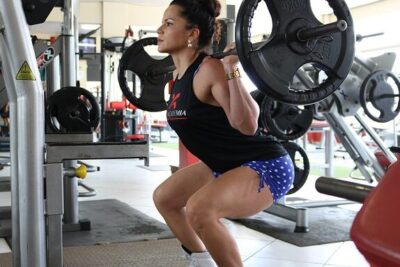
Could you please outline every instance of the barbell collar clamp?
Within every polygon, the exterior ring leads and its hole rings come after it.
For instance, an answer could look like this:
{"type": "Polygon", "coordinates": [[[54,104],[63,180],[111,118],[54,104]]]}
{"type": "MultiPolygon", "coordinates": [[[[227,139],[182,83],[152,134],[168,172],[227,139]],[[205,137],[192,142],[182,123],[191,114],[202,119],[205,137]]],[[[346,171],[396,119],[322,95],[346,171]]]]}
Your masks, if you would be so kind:
{"type": "Polygon", "coordinates": [[[339,21],[327,24],[309,28],[304,29],[300,29],[297,33],[297,39],[301,42],[305,42],[311,39],[316,39],[320,37],[325,36],[329,34],[338,32],[342,32],[346,30],[348,26],[347,22],[344,20],[339,20],[339,21]]]}

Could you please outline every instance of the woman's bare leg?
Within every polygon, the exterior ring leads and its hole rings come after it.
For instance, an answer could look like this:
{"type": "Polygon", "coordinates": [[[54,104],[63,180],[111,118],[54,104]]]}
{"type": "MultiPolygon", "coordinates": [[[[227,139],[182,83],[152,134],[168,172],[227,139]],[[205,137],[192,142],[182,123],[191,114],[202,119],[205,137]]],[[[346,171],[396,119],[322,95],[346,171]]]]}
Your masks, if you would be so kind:
{"type": "Polygon", "coordinates": [[[204,245],[188,222],[186,214],[186,205],[188,200],[194,193],[214,179],[212,172],[204,163],[200,162],[179,170],[158,186],[153,195],[154,202],[158,210],[172,231],[181,243],[192,252],[206,251],[204,245]]]}
{"type": "Polygon", "coordinates": [[[272,195],[267,186],[258,194],[258,189],[260,178],[255,171],[247,167],[239,167],[227,172],[198,190],[189,200],[187,204],[187,216],[192,227],[205,245],[207,249],[220,267],[227,267],[242,266],[241,258],[235,241],[223,224],[219,221],[223,217],[244,217],[256,214],[270,206],[273,202],[272,195]]]}

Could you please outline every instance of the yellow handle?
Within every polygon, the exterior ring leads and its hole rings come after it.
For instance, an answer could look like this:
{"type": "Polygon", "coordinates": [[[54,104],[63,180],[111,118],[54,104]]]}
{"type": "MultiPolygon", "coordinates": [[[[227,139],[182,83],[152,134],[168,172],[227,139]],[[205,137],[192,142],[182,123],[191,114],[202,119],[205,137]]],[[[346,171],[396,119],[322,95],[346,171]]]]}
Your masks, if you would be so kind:
{"type": "Polygon", "coordinates": [[[82,164],[83,165],[81,165],[77,168],[75,170],[75,175],[79,178],[83,179],[86,178],[87,174],[87,168],[86,166],[82,164]]]}

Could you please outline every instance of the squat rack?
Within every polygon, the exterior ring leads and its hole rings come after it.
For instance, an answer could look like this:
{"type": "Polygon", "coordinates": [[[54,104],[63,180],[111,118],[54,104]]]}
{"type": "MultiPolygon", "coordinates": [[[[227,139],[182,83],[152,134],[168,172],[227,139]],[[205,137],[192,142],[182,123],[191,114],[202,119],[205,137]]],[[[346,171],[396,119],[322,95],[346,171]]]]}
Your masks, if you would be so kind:
{"type": "Polygon", "coordinates": [[[2,58],[4,78],[10,106],[10,116],[15,120],[10,126],[11,168],[12,186],[12,220],[13,224],[12,231],[13,261],[14,266],[46,266],[46,242],[44,209],[45,205],[43,197],[44,193],[43,168],[44,150],[44,94],[33,48],[21,1],[0,1],[0,20],[2,25],[0,37],[0,53],[2,58]],[[17,77],[21,72],[25,72],[25,77],[17,77]]]}
{"type": "MultiPolygon", "coordinates": [[[[137,158],[144,159],[144,165],[149,166],[149,140],[135,143],[95,143],[87,137],[92,134],[64,134],[57,137],[48,135],[46,139],[51,137],[52,143],[46,143],[45,134],[44,109],[45,111],[44,93],[35,54],[21,1],[0,1],[0,52],[4,82],[9,101],[12,121],[10,132],[12,210],[12,240],[13,266],[56,267],[63,266],[63,241],[62,232],[80,230],[77,177],[68,173],[77,166],[77,160],[86,159],[106,159],[137,158]]],[[[60,57],[61,77],[57,73],[59,69],[53,59],[50,65],[48,87],[51,92],[59,86],[58,80],[61,78],[61,86],[74,86],[76,79],[76,43],[75,30],[77,22],[75,11],[79,0],[64,0],[64,24],[62,32],[60,57]]]]}

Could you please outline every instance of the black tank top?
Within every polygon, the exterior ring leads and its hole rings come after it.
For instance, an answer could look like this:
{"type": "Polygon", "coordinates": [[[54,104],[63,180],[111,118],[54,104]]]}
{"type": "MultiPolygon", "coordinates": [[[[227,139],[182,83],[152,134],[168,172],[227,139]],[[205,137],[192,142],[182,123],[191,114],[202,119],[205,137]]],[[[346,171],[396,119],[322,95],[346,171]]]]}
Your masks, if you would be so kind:
{"type": "Polygon", "coordinates": [[[198,68],[206,55],[202,53],[189,67],[181,78],[175,80],[168,105],[167,114],[167,119],[170,125],[175,131],[186,148],[214,171],[223,173],[244,163],[255,160],[267,160],[286,155],[286,151],[279,142],[275,141],[270,137],[258,135],[252,136],[245,135],[231,126],[223,109],[200,101],[195,95],[193,89],[193,80],[198,68]]]}

